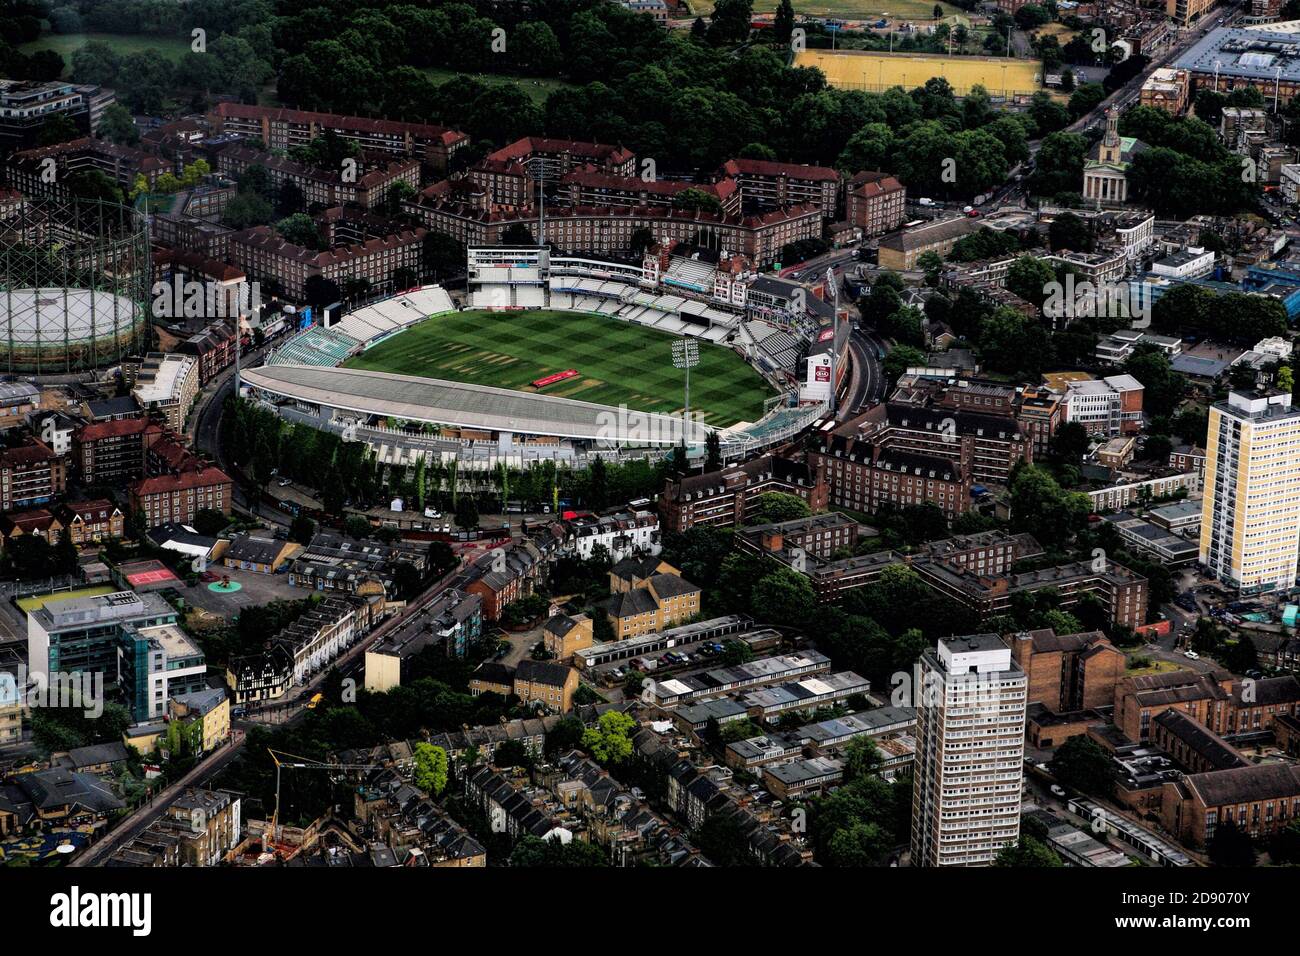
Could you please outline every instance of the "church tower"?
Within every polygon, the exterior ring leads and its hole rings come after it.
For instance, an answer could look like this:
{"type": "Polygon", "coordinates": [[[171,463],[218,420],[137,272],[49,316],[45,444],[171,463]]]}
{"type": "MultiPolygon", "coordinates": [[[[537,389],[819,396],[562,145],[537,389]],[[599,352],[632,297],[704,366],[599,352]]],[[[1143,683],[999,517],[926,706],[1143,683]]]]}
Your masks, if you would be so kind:
{"type": "Polygon", "coordinates": [[[1113,105],[1106,110],[1106,130],[1101,145],[1099,156],[1099,162],[1110,164],[1118,164],[1121,159],[1121,143],[1118,131],[1119,110],[1113,105]]]}

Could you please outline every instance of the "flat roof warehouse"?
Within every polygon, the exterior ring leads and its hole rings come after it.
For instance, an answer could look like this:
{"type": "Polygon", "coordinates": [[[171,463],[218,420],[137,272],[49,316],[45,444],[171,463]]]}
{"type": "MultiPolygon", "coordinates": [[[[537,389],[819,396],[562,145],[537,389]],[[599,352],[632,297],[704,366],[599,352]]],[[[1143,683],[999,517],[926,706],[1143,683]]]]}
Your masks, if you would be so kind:
{"type": "Polygon", "coordinates": [[[1222,28],[1211,31],[1177,61],[1176,68],[1207,74],[1256,80],[1300,82],[1300,33],[1233,28],[1222,28]]]}

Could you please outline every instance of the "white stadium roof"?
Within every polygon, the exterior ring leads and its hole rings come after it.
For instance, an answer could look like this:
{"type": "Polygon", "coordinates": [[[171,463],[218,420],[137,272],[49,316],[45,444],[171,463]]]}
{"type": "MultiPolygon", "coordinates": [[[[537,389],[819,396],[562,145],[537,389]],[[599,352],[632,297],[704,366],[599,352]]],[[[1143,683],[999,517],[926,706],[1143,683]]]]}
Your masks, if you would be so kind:
{"type": "MultiPolygon", "coordinates": [[[[565,398],[457,382],[367,370],[296,365],[275,365],[249,369],[240,373],[245,384],[274,395],[342,411],[464,427],[590,440],[608,439],[611,444],[674,444],[680,439],[681,417],[639,412],[565,398]]],[[[704,443],[709,428],[693,422],[687,440],[693,444],[704,443]]]]}

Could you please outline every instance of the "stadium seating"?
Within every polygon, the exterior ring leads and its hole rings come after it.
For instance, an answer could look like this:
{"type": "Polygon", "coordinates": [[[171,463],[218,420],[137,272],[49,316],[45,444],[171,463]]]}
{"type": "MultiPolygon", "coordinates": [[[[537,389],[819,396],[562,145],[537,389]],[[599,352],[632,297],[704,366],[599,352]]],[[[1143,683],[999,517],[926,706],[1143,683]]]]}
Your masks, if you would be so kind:
{"type": "Polygon", "coordinates": [[[332,368],[361,346],[362,342],[332,328],[326,329],[313,326],[304,329],[283,345],[275,349],[267,358],[265,365],[307,365],[332,368]]]}
{"type": "Polygon", "coordinates": [[[369,305],[350,313],[331,328],[363,343],[420,321],[431,315],[453,310],[454,306],[446,290],[433,285],[369,305]]]}
{"type": "Polygon", "coordinates": [[[786,331],[762,321],[752,320],[741,324],[741,344],[748,348],[751,344],[759,354],[766,355],[777,367],[793,373],[803,350],[800,341],[786,331]]]}

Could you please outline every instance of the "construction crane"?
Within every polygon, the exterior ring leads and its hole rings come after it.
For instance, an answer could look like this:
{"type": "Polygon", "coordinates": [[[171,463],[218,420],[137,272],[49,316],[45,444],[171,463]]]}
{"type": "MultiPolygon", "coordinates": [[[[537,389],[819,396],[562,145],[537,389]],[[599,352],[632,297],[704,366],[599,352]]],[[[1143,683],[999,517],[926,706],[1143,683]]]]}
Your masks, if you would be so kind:
{"type": "Polygon", "coordinates": [[[281,773],[283,769],[340,771],[347,770],[367,770],[384,769],[382,764],[361,764],[327,763],[267,748],[276,768],[276,785],[274,810],[268,826],[262,837],[263,852],[268,852],[271,844],[277,842],[281,787],[281,773]],[[281,761],[282,756],[293,762],[281,761]]]}

